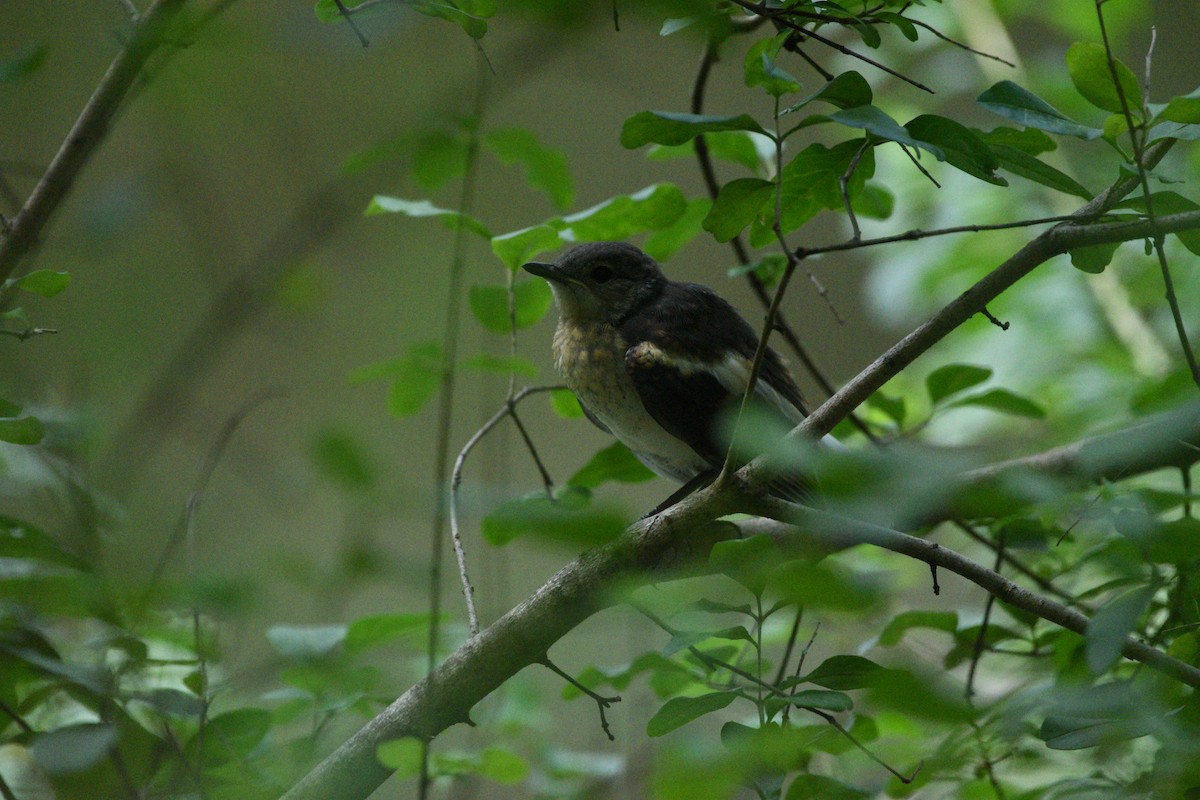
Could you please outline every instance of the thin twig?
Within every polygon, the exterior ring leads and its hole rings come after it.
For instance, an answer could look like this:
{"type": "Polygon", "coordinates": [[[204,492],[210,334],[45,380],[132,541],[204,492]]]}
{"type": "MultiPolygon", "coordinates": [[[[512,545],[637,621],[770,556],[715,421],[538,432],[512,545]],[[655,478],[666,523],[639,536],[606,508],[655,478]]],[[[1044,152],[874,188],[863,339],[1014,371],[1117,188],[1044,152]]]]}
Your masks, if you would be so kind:
{"type": "MultiPolygon", "coordinates": [[[[1147,217],[1151,223],[1152,233],[1150,237],[1159,263],[1167,301],[1186,362],[1194,382],[1200,387],[1200,369],[1184,323],[1164,247],[1165,234],[1157,229],[1153,201],[1145,159],[1145,121],[1135,125],[1132,111],[1122,85],[1104,19],[1102,0],[1096,0],[1096,12],[1109,70],[1127,127],[1134,156],[1134,164],[1141,187],[1147,217]]],[[[1149,67],[1147,66],[1147,91],[1149,82],[1149,67]]],[[[1154,37],[1152,32],[1151,53],[1153,48],[1154,37]]],[[[1148,103],[1148,94],[1143,100],[1148,103]]],[[[1146,58],[1149,65],[1150,53],[1146,58]]],[[[1143,115],[1147,108],[1143,105],[1143,115]]]]}
{"type": "Polygon", "coordinates": [[[870,139],[864,139],[863,143],[853,157],[846,171],[839,179],[839,183],[846,213],[852,227],[852,241],[861,241],[861,232],[856,215],[853,209],[850,195],[849,186],[851,180],[860,163],[863,156],[871,147],[870,139]]]}
{"type": "Polygon", "coordinates": [[[908,146],[898,142],[901,149],[913,164],[921,173],[925,177],[937,188],[942,189],[941,185],[921,163],[919,157],[910,150],[908,146]]]}
{"type": "Polygon", "coordinates": [[[774,681],[775,686],[781,684],[788,670],[793,649],[795,645],[803,615],[803,607],[798,605],[788,638],[783,656],[780,661],[774,681]]]}
{"type": "Polygon", "coordinates": [[[613,704],[621,701],[621,696],[603,696],[597,693],[554,664],[546,655],[539,662],[595,701],[597,705],[601,722],[601,728],[610,741],[615,741],[615,735],[611,732],[606,715],[606,709],[613,704]]]}
{"type": "Polygon", "coordinates": [[[991,323],[1003,331],[1009,330],[1011,324],[1007,321],[1001,321],[990,312],[986,306],[979,312],[991,323]]]}
{"type": "Polygon", "coordinates": [[[109,125],[126,95],[148,60],[164,41],[165,33],[183,7],[185,0],[157,0],[138,21],[131,37],[112,62],[48,167],[22,208],[12,221],[6,236],[0,243],[0,285],[9,278],[23,257],[36,246],[45,227],[108,132],[109,125]]]}
{"type": "Polygon", "coordinates": [[[908,17],[904,17],[911,23],[917,26],[925,29],[932,33],[938,38],[975,55],[999,62],[1011,68],[1016,68],[1015,64],[999,56],[976,49],[963,42],[955,39],[945,34],[933,26],[921,20],[908,17]]]}
{"type": "Polygon", "coordinates": [[[775,9],[762,4],[751,3],[746,0],[732,0],[735,4],[758,15],[767,17],[807,37],[815,40],[839,52],[873,66],[921,90],[934,94],[933,90],[924,84],[906,76],[898,71],[869,57],[852,50],[805,27],[791,20],[786,9],[775,9]]]}
{"type": "MultiPolygon", "coordinates": [[[[984,649],[991,614],[995,600],[995,595],[989,592],[985,604],[980,628],[974,643],[972,656],[969,667],[965,688],[965,695],[968,701],[971,701],[974,695],[974,683],[978,665],[984,649]]],[[[992,569],[998,576],[1004,562],[1006,542],[1004,532],[1000,533],[996,549],[996,559],[992,569]]]]}
{"type": "MultiPolygon", "coordinates": [[[[462,480],[462,475],[467,457],[479,442],[506,416],[511,416],[520,423],[515,414],[515,406],[528,395],[563,388],[558,386],[539,386],[523,388],[510,399],[478,430],[469,439],[457,456],[451,477],[449,499],[449,514],[452,540],[465,596],[471,633],[475,636],[479,631],[479,622],[474,600],[474,589],[469,577],[458,515],[458,495],[462,480]]],[[[553,486],[535,450],[531,450],[546,483],[548,495],[552,496],[553,486]]]]}
{"type": "MultiPolygon", "coordinates": [[[[776,325],[784,339],[810,375],[829,396],[836,390],[801,342],[798,336],[780,311],[776,319],[776,325]]],[[[693,85],[690,110],[695,114],[703,113],[705,89],[716,57],[715,45],[710,44],[704,49],[693,85]]],[[[705,137],[701,135],[695,138],[695,150],[702,175],[710,197],[715,200],[719,193],[719,183],[705,137]]],[[[766,310],[771,306],[771,295],[759,276],[753,272],[748,272],[745,276],[757,298],[766,310]]],[[[739,234],[729,241],[739,265],[745,266],[751,263],[751,258],[739,234]]],[[[852,422],[870,439],[875,440],[872,431],[855,415],[851,415],[852,422]]],[[[800,411],[807,414],[809,409],[802,403],[800,411]]]]}
{"type": "MultiPolygon", "coordinates": [[[[733,467],[733,459],[737,433],[755,390],[766,354],[770,336],[773,331],[781,302],[796,268],[798,261],[784,240],[781,226],[782,210],[782,171],[777,168],[775,178],[775,208],[773,229],[787,262],[767,312],[763,328],[752,360],[746,388],[740,403],[734,430],[720,473],[716,481],[718,485],[727,480],[733,467]]],[[[782,151],[783,141],[779,134],[778,122],[779,98],[775,99],[775,133],[774,140],[777,165],[782,163],[782,151]]]]}
{"type": "Polygon", "coordinates": [[[275,388],[268,387],[260,390],[245,401],[226,419],[210,447],[190,493],[184,509],[170,537],[164,546],[147,581],[142,597],[142,608],[147,607],[167,566],[179,545],[186,541],[190,545],[190,527],[193,523],[195,512],[211,481],[212,477],[236,431],[248,416],[265,402],[281,396],[281,392],[275,388]]]}
{"type": "Polygon", "coordinates": [[[933,230],[911,229],[902,233],[887,236],[809,248],[799,248],[795,251],[796,257],[802,259],[821,254],[854,250],[905,241],[915,241],[923,239],[948,235],[1012,229],[1052,223],[1089,221],[1098,217],[1082,218],[1076,215],[1059,215],[1004,223],[952,226],[933,230]]]}
{"type": "Polygon", "coordinates": [[[340,14],[358,38],[363,48],[369,47],[369,41],[359,28],[352,18],[351,12],[344,3],[343,0],[334,0],[340,14]]]}
{"type": "MultiPolygon", "coordinates": [[[[1064,602],[1082,612],[1090,615],[1094,611],[1069,593],[1060,589],[1051,581],[1040,575],[1008,552],[1003,552],[1003,563],[1014,569],[1031,580],[1044,592],[1057,596],[1064,602]]],[[[952,520],[953,524],[973,540],[995,552],[999,552],[996,544],[962,520],[952,520]]]]}

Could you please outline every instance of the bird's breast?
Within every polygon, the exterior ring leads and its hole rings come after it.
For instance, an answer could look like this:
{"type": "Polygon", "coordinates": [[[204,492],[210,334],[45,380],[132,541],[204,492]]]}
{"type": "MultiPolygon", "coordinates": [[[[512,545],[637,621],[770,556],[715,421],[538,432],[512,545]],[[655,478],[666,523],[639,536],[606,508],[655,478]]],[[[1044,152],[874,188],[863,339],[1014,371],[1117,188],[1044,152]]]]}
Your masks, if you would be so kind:
{"type": "Polygon", "coordinates": [[[552,342],[556,365],[561,376],[592,414],[654,471],[677,480],[686,481],[707,467],[707,463],[683,442],[663,429],[647,412],[626,369],[625,360],[629,344],[612,325],[602,322],[577,323],[561,319],[552,342]]]}

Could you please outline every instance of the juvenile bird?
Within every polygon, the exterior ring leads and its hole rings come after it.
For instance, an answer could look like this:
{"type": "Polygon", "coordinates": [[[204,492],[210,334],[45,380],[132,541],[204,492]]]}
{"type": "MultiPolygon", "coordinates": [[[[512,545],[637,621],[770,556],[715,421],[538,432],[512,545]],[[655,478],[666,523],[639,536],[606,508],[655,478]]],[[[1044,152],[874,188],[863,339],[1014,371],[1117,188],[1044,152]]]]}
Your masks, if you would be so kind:
{"type": "MultiPolygon", "coordinates": [[[[528,262],[523,269],[549,280],[560,316],[552,344],[557,368],[593,423],[615,436],[655,473],[686,483],[722,467],[728,443],[722,437],[723,417],[741,401],[747,386],[759,336],[729,303],[705,286],[668,280],[654,259],[633,245],[620,242],[579,244],[555,263],[528,262]]],[[[792,427],[805,417],[800,392],[778,353],[768,349],[754,390],[759,405],[792,427]]],[[[803,492],[794,484],[771,490],[794,497],[803,492]]]]}

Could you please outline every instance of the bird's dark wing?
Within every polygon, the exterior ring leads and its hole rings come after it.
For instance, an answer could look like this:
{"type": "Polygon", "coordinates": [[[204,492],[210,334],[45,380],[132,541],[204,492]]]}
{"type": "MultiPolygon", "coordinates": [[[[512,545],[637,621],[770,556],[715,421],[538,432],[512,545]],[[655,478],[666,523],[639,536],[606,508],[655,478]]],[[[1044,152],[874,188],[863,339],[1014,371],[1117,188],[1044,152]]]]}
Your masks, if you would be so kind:
{"type": "Polygon", "coordinates": [[[724,451],[719,442],[718,429],[722,413],[729,407],[734,398],[713,374],[703,369],[696,369],[670,355],[653,342],[642,341],[629,348],[626,353],[625,366],[644,407],[651,417],[668,432],[682,441],[715,468],[723,463],[724,451]]]}
{"type": "MultiPolygon", "coordinates": [[[[722,417],[736,407],[747,387],[758,336],[751,327],[729,304],[706,287],[700,285],[670,283],[659,299],[621,327],[621,334],[631,344],[626,354],[626,368],[648,413],[667,431],[684,441],[714,467],[721,466],[728,443],[721,440],[722,417]]],[[[768,350],[754,391],[760,406],[791,428],[804,417],[800,392],[777,353],[768,350]]],[[[785,478],[770,488],[782,496],[796,498],[802,495],[802,488],[785,478]]]]}

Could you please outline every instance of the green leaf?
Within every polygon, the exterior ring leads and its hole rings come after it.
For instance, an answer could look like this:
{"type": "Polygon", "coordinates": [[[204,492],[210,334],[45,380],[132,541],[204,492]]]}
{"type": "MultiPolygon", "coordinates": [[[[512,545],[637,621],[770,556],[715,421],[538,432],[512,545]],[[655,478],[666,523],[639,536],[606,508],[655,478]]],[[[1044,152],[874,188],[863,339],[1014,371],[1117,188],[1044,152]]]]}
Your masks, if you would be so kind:
{"type": "Polygon", "coordinates": [[[470,147],[469,131],[461,130],[437,130],[405,134],[389,138],[347,157],[342,166],[342,171],[347,174],[356,174],[376,164],[402,159],[408,164],[415,181],[426,191],[432,191],[465,173],[470,147]]]}
{"type": "Polygon", "coordinates": [[[888,23],[899,29],[904,37],[911,42],[918,42],[919,34],[917,27],[907,18],[898,13],[892,12],[879,12],[875,16],[879,19],[888,23]]]}
{"type": "Polygon", "coordinates": [[[530,765],[524,758],[517,754],[505,749],[494,747],[489,747],[483,751],[478,770],[479,775],[491,781],[505,785],[514,785],[522,782],[530,775],[530,765]]]}
{"type": "Polygon", "coordinates": [[[416,415],[437,391],[440,386],[443,374],[440,345],[433,343],[419,343],[411,346],[406,356],[401,360],[402,370],[392,385],[388,401],[388,406],[391,413],[399,417],[406,417],[416,415]]]}
{"type": "Polygon", "coordinates": [[[554,500],[550,500],[544,492],[537,492],[506,502],[484,517],[481,525],[483,537],[492,545],[504,545],[523,535],[537,535],[559,543],[590,546],[609,541],[619,535],[628,523],[625,515],[611,508],[591,504],[590,490],[568,486],[558,492],[554,500]]]}
{"type": "Polygon", "coordinates": [[[744,80],[747,87],[762,87],[772,96],[777,98],[785,94],[796,92],[801,88],[799,82],[776,64],[775,59],[785,40],[792,35],[792,31],[786,31],[774,37],[760,40],[749,48],[744,60],[744,80]]]}
{"type": "Polygon", "coordinates": [[[817,100],[827,102],[841,109],[869,106],[872,102],[873,94],[869,84],[858,71],[848,71],[833,78],[820,89],[798,103],[784,110],[780,115],[792,113],[817,100]]]}
{"type": "Polygon", "coordinates": [[[346,630],[345,643],[347,650],[354,652],[361,652],[370,648],[395,641],[423,635],[427,632],[430,624],[430,615],[423,613],[408,614],[386,613],[359,618],[351,623],[346,630]]]}
{"type": "Polygon", "coordinates": [[[1073,178],[1020,149],[1002,144],[992,144],[992,150],[999,160],[1001,168],[1019,176],[1056,190],[1088,200],[1092,198],[1092,193],[1073,178]]]}
{"type": "Polygon", "coordinates": [[[620,195],[590,208],[551,223],[562,230],[564,236],[580,242],[621,240],[645,231],[662,229],[676,222],[685,212],[687,203],[682,191],[673,184],[664,183],[653,185],[631,195],[620,195]]]}
{"type": "Polygon", "coordinates": [[[1119,83],[1119,88],[1114,82],[1107,52],[1103,46],[1095,43],[1077,42],[1069,47],[1066,57],[1068,72],[1077,91],[1094,106],[1113,113],[1124,113],[1120,97],[1123,93],[1129,112],[1137,119],[1141,114],[1143,102],[1141,91],[1137,79],[1130,69],[1114,57],[1113,62],[1119,83]]]}
{"type": "Polygon", "coordinates": [[[376,749],[376,757],[381,764],[395,771],[398,777],[402,779],[418,775],[421,769],[423,746],[422,741],[414,736],[381,742],[376,749]]]}
{"type": "Polygon", "coordinates": [[[714,692],[696,697],[677,697],[667,701],[653,716],[647,726],[647,734],[652,737],[662,736],[698,718],[725,708],[731,704],[738,696],[736,692],[714,692]]]}
{"type": "Polygon", "coordinates": [[[0,418],[0,441],[21,445],[36,445],[44,438],[45,432],[44,426],[40,419],[32,416],[13,418],[0,418]]]}
{"type": "Polygon", "coordinates": [[[457,25],[472,38],[477,40],[483,38],[488,29],[486,19],[494,14],[495,8],[494,0],[407,0],[406,5],[427,16],[444,19],[457,25]]]}
{"type": "Polygon", "coordinates": [[[586,489],[593,489],[611,481],[623,483],[639,483],[654,479],[654,473],[641,463],[624,444],[617,442],[594,454],[587,464],[569,479],[568,485],[586,489]]]}
{"type": "Polygon", "coordinates": [[[459,212],[438,207],[427,200],[411,200],[381,195],[376,195],[369,204],[365,212],[368,217],[388,213],[397,213],[416,218],[432,217],[440,219],[448,228],[455,230],[462,227],[487,239],[493,238],[491,232],[479,221],[473,217],[459,212]]]}
{"type": "Polygon", "coordinates": [[[368,490],[375,486],[375,475],[367,454],[360,443],[344,432],[329,430],[325,430],[318,435],[311,448],[310,452],[314,462],[324,475],[349,490],[368,490]]]}
{"type": "Polygon", "coordinates": [[[1013,82],[1006,80],[997,83],[978,96],[977,102],[992,111],[1019,124],[1049,132],[1091,140],[1103,135],[1101,130],[1084,126],[1071,119],[1037,96],[1013,82]]]}
{"type": "Polygon", "coordinates": [[[689,16],[691,17],[670,18],[665,20],[659,31],[660,37],[667,37],[694,24],[703,18],[699,16],[689,16]]]}
{"type": "Polygon", "coordinates": [[[548,147],[542,144],[533,133],[523,129],[515,128],[496,131],[484,137],[484,142],[506,164],[520,164],[525,168],[527,179],[531,186],[542,189],[548,193],[557,208],[568,208],[573,204],[575,193],[574,183],[570,173],[568,160],[564,151],[548,147]]]}
{"type": "Polygon", "coordinates": [[[849,696],[841,692],[826,690],[803,690],[788,697],[788,702],[798,707],[815,708],[838,712],[853,710],[853,701],[849,696]]]}
{"type": "Polygon", "coordinates": [[[342,645],[347,635],[347,625],[276,625],[269,628],[266,633],[268,641],[276,651],[287,658],[302,660],[321,658],[330,654],[342,645]]]}
{"type": "Polygon", "coordinates": [[[966,364],[949,364],[936,369],[928,375],[925,381],[931,402],[935,404],[950,396],[984,382],[991,377],[992,372],[990,368],[966,364]]]}
{"type": "Polygon", "coordinates": [[[1075,750],[1101,745],[1110,745],[1145,735],[1156,729],[1161,729],[1165,711],[1145,689],[1144,685],[1131,681],[1118,681],[1072,690],[1066,687],[1055,693],[1053,703],[1038,735],[1049,748],[1059,750],[1075,750]]]}
{"type": "Polygon", "coordinates": [[[13,81],[30,75],[44,64],[48,52],[44,45],[36,45],[23,54],[0,61],[0,83],[13,81]]]}
{"type": "Polygon", "coordinates": [[[957,613],[952,611],[941,612],[935,611],[908,611],[900,614],[893,618],[879,635],[879,644],[885,646],[893,646],[900,643],[906,632],[915,628],[925,628],[944,631],[952,634],[956,632],[958,627],[958,620],[957,613]]]}
{"type": "Polygon", "coordinates": [[[707,198],[699,198],[689,201],[683,214],[673,223],[650,234],[643,244],[643,251],[662,263],[671,258],[675,253],[698,235],[702,229],[702,223],[712,207],[712,201],[707,198]]]}
{"type": "Polygon", "coordinates": [[[249,707],[244,707],[212,717],[206,727],[193,736],[186,749],[189,754],[203,744],[203,762],[206,767],[229,762],[242,763],[247,756],[265,737],[271,725],[271,714],[265,710],[249,707]]]}
{"type": "Polygon", "coordinates": [[[411,416],[418,413],[439,388],[443,373],[441,346],[436,342],[419,342],[409,346],[404,356],[384,362],[367,365],[356,370],[350,376],[351,382],[360,383],[383,379],[393,380],[388,403],[390,412],[399,417],[411,416]]]}
{"type": "MultiPolygon", "coordinates": [[[[501,285],[476,285],[469,289],[469,304],[475,317],[487,330],[498,333],[509,333],[511,324],[507,286],[501,285]]],[[[515,308],[515,326],[519,329],[528,327],[540,321],[553,306],[553,294],[546,281],[539,279],[513,281],[513,300],[515,308]]]]}
{"type": "MultiPolygon", "coordinates": [[[[875,165],[873,149],[868,147],[860,156],[865,140],[858,139],[840,143],[832,148],[816,143],[807,147],[786,164],[781,174],[782,210],[781,226],[785,233],[796,229],[824,209],[840,209],[844,207],[841,180],[857,157],[858,162],[847,187],[852,199],[862,192],[866,182],[874,173],[875,165]]],[[[751,229],[751,243],[757,246],[774,241],[775,236],[769,225],[759,222],[751,229]]]]}
{"type": "Polygon", "coordinates": [[[491,238],[492,251],[511,271],[516,271],[524,264],[544,252],[558,248],[564,243],[557,229],[549,225],[538,225],[491,238]]]}
{"type": "Polygon", "coordinates": [[[715,572],[725,574],[758,596],[764,591],[771,573],[779,564],[783,555],[773,540],[767,535],[758,535],[744,539],[736,539],[719,542],[710,550],[709,562],[715,572]]]}
{"type": "Polygon", "coordinates": [[[773,182],[755,178],[743,178],[734,180],[722,186],[717,198],[702,223],[703,228],[711,233],[720,242],[729,242],[749,225],[772,199],[775,193],[775,186],[773,182]]]}
{"type": "Polygon", "coordinates": [[[1027,154],[1036,156],[1042,153],[1054,151],[1058,146],[1053,139],[1042,131],[1032,128],[1017,129],[1001,126],[990,131],[984,132],[976,129],[976,133],[990,146],[994,148],[998,145],[1002,145],[1019,150],[1027,154]]]}
{"type": "Polygon", "coordinates": [[[885,394],[880,390],[867,399],[868,406],[881,412],[898,426],[902,426],[906,417],[906,402],[904,397],[899,395],[895,396],[885,394]]]}
{"type": "Polygon", "coordinates": [[[1101,674],[1113,666],[1120,657],[1122,649],[1128,637],[1134,630],[1157,590],[1151,585],[1131,590],[1110,600],[1094,614],[1087,627],[1085,652],[1087,664],[1094,674],[1101,674]]]}
{"type": "Polygon", "coordinates": [[[55,296],[65,290],[71,284],[71,275],[66,272],[58,272],[44,269],[33,271],[19,278],[13,279],[5,283],[47,298],[55,296]]]}
{"type": "Polygon", "coordinates": [[[108,723],[86,723],[65,726],[44,734],[37,735],[33,740],[31,751],[34,760],[40,768],[50,775],[61,775],[82,772],[94,766],[107,756],[117,744],[118,736],[116,728],[108,723]]]}
{"type": "Polygon", "coordinates": [[[768,288],[774,287],[781,278],[786,269],[787,261],[786,257],[780,253],[768,253],[759,260],[747,264],[734,266],[728,270],[728,276],[737,277],[751,273],[756,274],[761,283],[768,288]]]}
{"type": "Polygon", "coordinates": [[[584,412],[575,394],[570,389],[556,389],[551,392],[551,401],[554,412],[563,418],[581,418],[585,416],[584,412]]]}
{"type": "Polygon", "coordinates": [[[1030,399],[1001,388],[997,388],[978,394],[958,399],[949,405],[949,407],[976,406],[990,409],[1002,413],[1036,419],[1042,419],[1046,417],[1046,412],[1040,405],[1030,399]]]}
{"type": "MultiPolygon", "coordinates": [[[[1187,212],[1200,209],[1200,204],[1173,191],[1152,192],[1151,199],[1154,210],[1156,216],[1187,212]]],[[[1186,249],[1193,254],[1200,255],[1200,231],[1193,230],[1179,232],[1175,234],[1186,249]]],[[[1148,213],[1145,198],[1139,195],[1123,202],[1119,207],[1134,209],[1144,214],[1148,213]]]]}
{"type": "MultiPolygon", "coordinates": [[[[711,157],[742,165],[751,170],[760,170],[763,160],[757,141],[770,142],[763,137],[746,131],[719,131],[704,134],[703,139],[706,144],[711,157]]],[[[696,153],[696,140],[694,139],[679,145],[654,145],[646,151],[646,159],[654,161],[662,161],[683,158],[694,158],[696,153]]]]}
{"type": "Polygon", "coordinates": [[[683,650],[710,639],[739,640],[754,643],[755,639],[744,626],[739,625],[716,631],[677,631],[663,649],[661,654],[665,657],[669,657],[683,650]]]}
{"type": "Polygon", "coordinates": [[[461,362],[463,368],[481,372],[502,375],[514,375],[531,378],[536,378],[538,371],[537,365],[527,359],[516,356],[498,356],[487,353],[479,353],[461,362]]]}
{"type": "Polygon", "coordinates": [[[856,214],[862,217],[879,220],[889,219],[895,209],[895,197],[888,189],[873,183],[868,183],[863,186],[862,190],[851,197],[851,205],[856,214]]]}
{"type": "Polygon", "coordinates": [[[874,795],[873,794],[842,783],[832,778],[817,774],[807,773],[798,775],[789,786],[785,800],[866,800],[874,795]]]}
{"type": "Polygon", "coordinates": [[[63,566],[82,571],[92,572],[92,565],[86,560],[67,551],[57,539],[44,531],[19,519],[0,515],[0,559],[30,559],[63,566]]]}
{"type": "Polygon", "coordinates": [[[1193,124],[1200,123],[1200,87],[1188,94],[1172,98],[1155,119],[1187,124],[1193,124]]]}
{"type": "Polygon", "coordinates": [[[928,151],[940,161],[946,159],[944,152],[939,147],[915,138],[892,117],[873,105],[865,105],[836,111],[829,115],[830,119],[853,128],[861,128],[870,134],[885,140],[891,141],[928,151]]]}
{"type": "Polygon", "coordinates": [[[1118,242],[1113,243],[1104,243],[1082,247],[1069,251],[1070,260],[1074,267],[1089,274],[1100,274],[1112,260],[1114,254],[1122,243],[1118,242]]]}
{"type": "Polygon", "coordinates": [[[699,135],[719,131],[750,131],[766,135],[766,131],[748,114],[717,116],[670,112],[644,111],[634,115],[624,123],[620,139],[621,145],[628,149],[635,149],[649,143],[669,145],[680,145],[699,135]]]}
{"type": "Polygon", "coordinates": [[[1006,186],[1008,182],[994,173],[1000,162],[988,145],[972,130],[951,119],[937,115],[925,114],[917,117],[906,124],[905,128],[915,139],[933,144],[943,152],[947,161],[956,168],[972,176],[996,185],[1006,186]]]}
{"type": "Polygon", "coordinates": [[[803,680],[834,690],[851,690],[875,685],[882,676],[889,671],[868,659],[853,655],[835,655],[826,660],[808,675],[804,676],[803,680]]]}
{"type": "Polygon", "coordinates": [[[843,566],[831,563],[815,563],[809,560],[791,560],[776,565],[770,576],[770,586],[775,594],[796,605],[807,608],[823,608],[846,611],[865,611],[879,601],[880,595],[879,586],[858,576],[843,566]]]}

